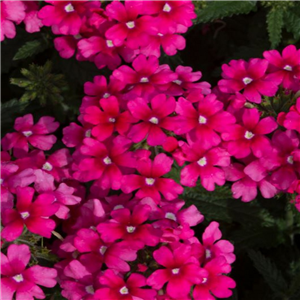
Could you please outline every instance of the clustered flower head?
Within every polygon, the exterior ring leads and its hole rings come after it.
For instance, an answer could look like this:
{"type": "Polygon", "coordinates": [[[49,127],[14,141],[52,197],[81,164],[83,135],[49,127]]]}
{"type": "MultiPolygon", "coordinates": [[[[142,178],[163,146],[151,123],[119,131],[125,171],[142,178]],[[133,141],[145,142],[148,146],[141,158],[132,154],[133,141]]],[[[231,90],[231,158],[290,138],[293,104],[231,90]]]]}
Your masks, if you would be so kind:
{"type": "MultiPolygon", "coordinates": [[[[7,255],[2,254],[2,299],[12,299],[15,292],[17,299],[43,299],[45,295],[37,285],[53,287],[57,280],[62,289],[62,296],[70,300],[129,299],[184,299],[207,300],[230,297],[236,282],[228,276],[235,258],[233,245],[222,237],[218,222],[213,221],[206,228],[200,242],[191,228],[201,223],[204,217],[193,204],[187,208],[181,197],[185,187],[200,185],[210,192],[230,181],[233,197],[246,202],[255,199],[259,190],[264,198],[271,198],[281,192],[300,193],[300,98],[291,103],[289,111],[262,113],[261,107],[265,102],[280,101],[279,86],[283,91],[283,95],[291,99],[300,86],[300,51],[291,45],[285,48],[281,54],[274,50],[264,52],[264,59],[236,60],[222,66],[223,78],[212,91],[209,83],[200,81],[202,73],[180,65],[173,71],[169,65],[158,63],[162,48],[169,56],[186,47],[184,38],[178,34],[186,32],[195,16],[192,1],[113,1],[101,9],[100,1],[46,1],[37,14],[43,25],[50,26],[56,36],[54,43],[61,56],[68,59],[76,53],[76,59],[93,61],[99,69],[106,67],[114,71],[108,79],[100,75],[84,85],[84,94],[77,123],[73,122],[62,130],[65,148],[52,150],[57,138],[53,134],[60,125],[51,117],[43,117],[36,121],[31,114],[16,119],[13,131],[2,138],[1,206],[2,237],[7,244],[7,255]],[[61,260],[55,264],[55,270],[37,266],[24,270],[30,258],[30,249],[19,239],[25,233],[50,239],[58,226],[65,236],[50,248],[61,260]],[[180,168],[180,178],[176,182],[171,175],[176,163],[180,168]],[[133,64],[119,66],[123,61],[133,64]]],[[[23,20],[25,1],[5,1],[2,8],[4,21],[8,27],[23,20]],[[16,5],[18,13],[13,13],[11,5],[16,5]]],[[[299,211],[300,201],[298,195],[293,202],[299,211]]]]}

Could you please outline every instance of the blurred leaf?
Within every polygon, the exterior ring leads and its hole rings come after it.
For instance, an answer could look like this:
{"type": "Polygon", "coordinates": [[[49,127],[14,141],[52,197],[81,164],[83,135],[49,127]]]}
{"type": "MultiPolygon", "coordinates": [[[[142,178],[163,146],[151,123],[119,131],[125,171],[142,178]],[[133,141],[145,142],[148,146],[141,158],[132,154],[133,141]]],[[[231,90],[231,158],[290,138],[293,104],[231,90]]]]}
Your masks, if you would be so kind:
{"type": "Polygon", "coordinates": [[[202,8],[199,9],[197,15],[197,22],[205,23],[210,22],[217,19],[221,19],[225,17],[229,17],[233,15],[244,14],[250,13],[256,6],[256,1],[207,1],[202,4],[202,8]]]}
{"type": "Polygon", "coordinates": [[[291,9],[284,12],[284,19],[285,27],[287,31],[292,33],[293,34],[295,39],[298,40],[300,39],[300,4],[298,3],[297,2],[298,6],[296,8],[294,7],[291,9]]]}
{"type": "Polygon", "coordinates": [[[38,39],[39,40],[35,40],[27,42],[26,44],[21,47],[13,58],[13,60],[17,60],[26,58],[32,56],[41,52],[46,49],[47,46],[44,40],[38,39]]]}
{"type": "Polygon", "coordinates": [[[267,26],[269,35],[269,39],[271,43],[271,47],[274,48],[280,43],[281,39],[281,33],[283,25],[283,10],[274,8],[268,12],[267,17],[267,26]]]}
{"type": "Polygon", "coordinates": [[[281,272],[271,260],[263,255],[260,251],[249,250],[248,253],[249,256],[253,262],[255,267],[263,277],[275,294],[282,296],[285,296],[285,294],[287,290],[287,283],[283,276],[281,272]]]}

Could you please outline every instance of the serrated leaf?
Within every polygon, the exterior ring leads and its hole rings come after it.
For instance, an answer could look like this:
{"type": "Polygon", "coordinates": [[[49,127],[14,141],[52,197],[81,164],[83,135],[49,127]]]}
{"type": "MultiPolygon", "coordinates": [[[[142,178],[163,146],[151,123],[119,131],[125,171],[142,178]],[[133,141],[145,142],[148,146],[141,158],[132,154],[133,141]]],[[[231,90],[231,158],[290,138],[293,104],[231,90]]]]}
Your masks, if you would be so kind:
{"type": "Polygon", "coordinates": [[[283,26],[283,10],[279,9],[271,9],[267,15],[267,30],[268,28],[269,39],[271,43],[271,47],[274,48],[280,43],[281,39],[281,34],[283,26]]]}
{"type": "Polygon", "coordinates": [[[238,199],[232,199],[232,194],[230,189],[226,185],[221,187],[217,187],[215,191],[211,192],[207,191],[203,188],[199,187],[193,188],[186,188],[183,197],[190,204],[195,204],[208,220],[221,220],[229,223],[235,221],[244,224],[260,224],[264,226],[271,226],[275,221],[270,215],[267,210],[261,208],[257,202],[245,203],[238,199]]]}
{"type": "Polygon", "coordinates": [[[45,49],[45,42],[41,41],[43,40],[38,39],[38,40],[29,41],[21,47],[13,58],[13,60],[17,60],[26,58],[32,56],[41,52],[45,49]]]}
{"type": "Polygon", "coordinates": [[[286,281],[283,276],[282,273],[270,259],[264,256],[261,252],[252,250],[249,250],[248,253],[249,256],[253,262],[255,267],[258,271],[264,278],[274,293],[281,296],[285,296],[286,291],[288,286],[286,281]]]}
{"type": "Polygon", "coordinates": [[[197,23],[206,23],[217,19],[221,19],[225,17],[229,17],[233,15],[246,14],[252,11],[256,6],[256,1],[210,1],[206,2],[204,7],[198,10],[197,23]]]}
{"type": "Polygon", "coordinates": [[[284,21],[285,27],[287,31],[292,33],[293,34],[295,39],[300,39],[300,9],[296,10],[289,10],[285,11],[284,16],[284,21]]]}

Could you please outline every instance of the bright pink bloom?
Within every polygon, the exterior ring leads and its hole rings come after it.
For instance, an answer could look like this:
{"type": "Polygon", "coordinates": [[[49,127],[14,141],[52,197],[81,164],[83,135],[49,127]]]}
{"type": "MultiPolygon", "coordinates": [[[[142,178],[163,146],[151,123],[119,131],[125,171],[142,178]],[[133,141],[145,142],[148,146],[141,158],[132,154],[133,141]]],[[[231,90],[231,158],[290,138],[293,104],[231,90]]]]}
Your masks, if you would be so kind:
{"type": "Polygon", "coordinates": [[[98,232],[100,232],[101,238],[104,241],[109,243],[117,240],[122,239],[126,241],[138,241],[143,242],[144,245],[153,246],[158,245],[159,239],[156,233],[151,224],[143,224],[148,220],[151,210],[150,206],[146,205],[138,205],[133,209],[132,213],[127,208],[115,210],[111,212],[112,219],[106,222],[100,223],[97,227],[98,232]]]}
{"type": "Polygon", "coordinates": [[[25,269],[30,260],[31,255],[28,245],[18,245],[12,244],[8,247],[7,256],[1,253],[1,299],[12,300],[15,293],[16,293],[16,299],[21,299],[32,300],[35,298],[40,299],[44,299],[45,295],[42,289],[38,285],[44,286],[50,288],[54,287],[56,284],[57,271],[52,268],[42,267],[38,265],[25,269]]]}
{"type": "Polygon", "coordinates": [[[229,113],[223,110],[223,103],[217,100],[215,94],[211,94],[199,101],[197,109],[188,101],[183,98],[179,98],[176,108],[176,111],[179,116],[175,118],[177,123],[175,130],[174,130],[176,134],[181,134],[188,133],[188,138],[194,142],[201,141],[204,147],[209,147],[218,145],[222,140],[217,132],[223,132],[231,124],[235,123],[235,118],[229,113]]]}
{"type": "Polygon", "coordinates": [[[225,149],[218,147],[208,149],[203,147],[202,142],[197,142],[190,145],[185,144],[182,148],[183,153],[186,161],[191,162],[182,169],[180,175],[181,179],[180,181],[182,185],[189,186],[196,186],[197,181],[200,176],[202,186],[209,191],[213,191],[215,188],[215,184],[222,186],[225,182],[225,175],[222,169],[214,166],[220,166],[224,167],[230,165],[230,155],[225,149]]]}
{"type": "Polygon", "coordinates": [[[151,274],[147,280],[147,284],[157,290],[161,289],[167,282],[166,291],[170,296],[176,299],[185,299],[189,293],[192,286],[196,283],[200,283],[202,280],[202,275],[200,269],[198,260],[191,254],[191,246],[178,243],[177,248],[171,250],[170,248],[163,246],[153,252],[153,256],[157,263],[166,268],[164,269],[158,269],[151,274]]]}
{"type": "Polygon", "coordinates": [[[243,90],[243,94],[249,102],[260,103],[262,95],[267,96],[274,96],[278,90],[278,86],[280,83],[277,78],[275,78],[271,75],[267,75],[265,74],[268,67],[268,62],[262,59],[258,59],[250,59],[248,63],[243,60],[233,60],[229,62],[229,65],[224,64],[222,67],[224,79],[219,81],[218,85],[221,91],[227,93],[234,93],[243,90]]]}
{"type": "Polygon", "coordinates": [[[115,129],[120,135],[124,135],[129,129],[130,125],[133,121],[131,116],[128,111],[120,112],[119,101],[115,96],[111,96],[107,98],[102,98],[99,102],[99,106],[89,106],[87,107],[83,116],[84,120],[96,126],[92,128],[91,134],[97,138],[97,140],[102,141],[108,138],[113,134],[115,129]]]}
{"type": "Polygon", "coordinates": [[[30,113],[26,115],[15,120],[14,129],[18,132],[9,133],[3,138],[2,143],[3,149],[6,150],[14,149],[14,154],[17,158],[20,155],[24,155],[28,152],[29,148],[28,144],[30,144],[34,147],[43,150],[50,150],[53,145],[57,140],[54,135],[47,135],[53,132],[59,127],[59,123],[54,121],[54,117],[41,117],[35,125],[33,121],[33,117],[30,113]]]}
{"type": "Polygon", "coordinates": [[[291,107],[288,113],[281,112],[278,116],[278,122],[286,128],[291,130],[295,130],[299,132],[300,134],[300,96],[297,100],[296,104],[291,107]]]}
{"type": "Polygon", "coordinates": [[[166,178],[160,178],[169,172],[173,163],[172,159],[168,157],[163,153],[161,153],[155,157],[153,162],[150,158],[141,159],[137,161],[137,170],[142,175],[135,175],[135,174],[123,176],[121,188],[124,193],[130,193],[135,190],[139,189],[135,196],[140,199],[147,197],[151,197],[157,204],[161,198],[160,192],[166,200],[172,200],[176,198],[180,194],[183,192],[183,188],[172,179],[166,178]]]}
{"type": "Polygon", "coordinates": [[[91,229],[81,229],[76,233],[76,237],[74,239],[74,245],[79,252],[82,253],[81,257],[82,261],[90,260],[94,262],[96,269],[98,265],[99,270],[104,262],[108,268],[116,270],[120,272],[130,272],[130,267],[127,261],[133,261],[137,259],[137,252],[143,245],[143,243],[136,243],[133,241],[128,242],[124,241],[120,242],[106,243],[102,241],[98,233],[91,229]]]}
{"type": "Polygon", "coordinates": [[[215,300],[215,297],[220,298],[224,298],[231,297],[232,293],[231,289],[235,288],[236,284],[234,280],[228,276],[222,275],[229,273],[231,269],[230,265],[227,263],[225,258],[221,256],[211,260],[206,264],[202,270],[203,274],[201,283],[196,285],[193,291],[193,296],[195,300],[215,300]]]}
{"type": "Polygon", "coordinates": [[[22,1],[11,1],[7,0],[9,1],[1,1],[1,41],[3,41],[6,37],[10,39],[14,38],[16,34],[16,30],[15,28],[14,21],[17,24],[21,23],[24,19],[26,15],[25,11],[26,7],[22,1]]]}
{"type": "Polygon", "coordinates": [[[167,28],[170,30],[176,30],[180,27],[182,33],[186,31],[188,27],[189,27],[193,24],[192,21],[197,16],[194,10],[194,6],[191,1],[183,1],[143,1],[143,13],[146,14],[155,15],[155,19],[153,20],[154,24],[167,28]]]}
{"type": "Polygon", "coordinates": [[[272,77],[276,79],[279,83],[282,83],[282,86],[287,89],[291,89],[298,92],[300,81],[300,51],[294,45],[290,45],[283,49],[282,56],[280,54],[277,50],[272,50],[266,51],[262,54],[269,63],[269,72],[272,73],[272,77]]]}
{"type": "Polygon", "coordinates": [[[271,144],[269,139],[265,135],[270,133],[274,131],[278,126],[276,122],[273,117],[267,117],[260,120],[261,113],[255,108],[249,109],[245,108],[242,114],[241,126],[238,124],[227,127],[226,132],[222,134],[222,139],[228,142],[224,143],[229,153],[237,158],[242,158],[246,157],[252,153],[258,158],[271,151],[271,144]]]}
{"type": "Polygon", "coordinates": [[[220,240],[222,234],[219,228],[219,223],[213,221],[208,225],[202,236],[203,245],[199,244],[202,254],[202,258],[199,260],[206,262],[213,259],[217,257],[223,256],[226,260],[229,265],[235,261],[235,256],[233,253],[234,248],[233,244],[226,240],[220,240]]]}
{"type": "Polygon", "coordinates": [[[131,273],[126,281],[120,276],[116,274],[111,270],[106,270],[100,278],[100,283],[104,286],[96,291],[95,296],[99,299],[107,299],[130,300],[138,299],[149,300],[154,300],[156,295],[155,291],[151,289],[143,289],[146,285],[146,278],[139,274],[135,273],[131,273]]]}
{"type": "Polygon", "coordinates": [[[117,190],[121,187],[122,171],[125,172],[125,168],[134,168],[135,164],[135,160],[133,159],[132,152],[128,151],[131,145],[131,141],[121,136],[116,136],[118,137],[109,140],[104,144],[91,138],[84,139],[84,145],[80,149],[82,154],[89,157],[81,160],[78,166],[78,170],[73,175],[75,179],[85,182],[98,179],[103,189],[111,188],[117,190]]]}
{"type": "Polygon", "coordinates": [[[75,53],[79,39],[75,38],[78,36],[73,36],[70,35],[66,36],[56,37],[54,40],[54,44],[55,48],[59,53],[61,57],[67,59],[72,57],[75,53]]]}
{"type": "Polygon", "coordinates": [[[241,197],[242,202],[247,202],[251,201],[256,198],[257,194],[257,189],[259,188],[264,198],[271,198],[275,196],[277,192],[277,188],[272,184],[269,174],[269,169],[265,168],[259,160],[255,160],[247,166],[237,163],[232,164],[228,167],[223,168],[226,176],[226,180],[231,181],[235,181],[231,189],[233,193],[233,198],[237,199],[241,197]]]}
{"type": "Polygon", "coordinates": [[[32,202],[34,193],[34,189],[29,187],[25,187],[23,188],[17,188],[16,192],[17,196],[17,200],[16,209],[7,209],[2,212],[2,220],[4,227],[2,231],[2,237],[8,241],[12,241],[18,238],[22,233],[24,225],[28,228],[29,231],[47,238],[51,238],[51,233],[54,229],[56,225],[54,221],[48,218],[57,212],[58,206],[53,204],[54,198],[53,196],[42,194],[38,196],[36,200],[32,202]]]}
{"type": "Polygon", "coordinates": [[[153,93],[159,93],[159,91],[166,91],[170,85],[173,80],[177,79],[177,74],[172,71],[168,65],[160,65],[157,57],[153,56],[149,56],[148,59],[143,55],[139,55],[132,63],[133,70],[128,66],[123,65],[117,69],[113,72],[113,77],[123,82],[127,83],[128,91],[132,94],[138,96],[145,96],[149,97],[153,93]]]}
{"type": "Polygon", "coordinates": [[[25,27],[27,32],[31,33],[40,31],[40,29],[43,25],[41,21],[37,16],[39,7],[38,3],[37,3],[34,1],[22,1],[26,8],[25,13],[26,11],[26,15],[24,21],[26,27],[25,27]]]}
{"type": "Polygon", "coordinates": [[[83,127],[73,122],[71,122],[69,126],[65,127],[63,130],[63,138],[62,140],[64,144],[68,147],[77,147],[82,145],[84,138],[91,137],[91,125],[89,124],[84,125],[83,127]]]}
{"type": "Polygon", "coordinates": [[[39,11],[38,16],[42,21],[45,26],[51,26],[55,27],[55,31],[65,35],[75,35],[79,34],[81,26],[85,21],[84,16],[88,13],[91,8],[98,7],[100,6],[100,2],[96,1],[54,1],[46,0],[45,2],[52,4],[50,5],[46,5],[39,11]]]}
{"type": "Polygon", "coordinates": [[[147,139],[147,143],[152,146],[161,145],[166,141],[167,136],[162,129],[173,130],[174,126],[174,118],[168,116],[172,114],[175,110],[176,102],[174,98],[172,97],[167,98],[164,94],[158,94],[150,100],[151,109],[148,105],[146,101],[142,98],[138,98],[134,100],[128,102],[127,106],[133,117],[137,119],[143,121],[133,126],[132,127],[127,135],[132,141],[136,143],[141,141],[145,138],[147,139]]]}
{"type": "Polygon", "coordinates": [[[148,43],[148,35],[147,31],[149,26],[148,21],[149,17],[145,16],[137,18],[141,11],[142,7],[145,3],[138,1],[130,1],[126,0],[124,4],[119,1],[114,1],[106,6],[106,13],[108,17],[117,21],[118,23],[107,30],[105,33],[106,38],[112,42],[116,46],[122,46],[126,41],[126,46],[132,49],[137,49],[142,46],[148,43]]]}

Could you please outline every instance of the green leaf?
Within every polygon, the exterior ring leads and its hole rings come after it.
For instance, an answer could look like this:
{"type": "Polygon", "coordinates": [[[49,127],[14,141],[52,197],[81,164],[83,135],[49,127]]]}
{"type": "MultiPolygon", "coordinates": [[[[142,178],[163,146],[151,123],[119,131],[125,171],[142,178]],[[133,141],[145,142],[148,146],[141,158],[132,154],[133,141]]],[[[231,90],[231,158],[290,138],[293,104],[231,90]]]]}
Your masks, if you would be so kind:
{"type": "Polygon", "coordinates": [[[221,19],[225,17],[229,17],[233,15],[246,14],[252,11],[256,6],[256,1],[207,1],[202,4],[202,8],[198,9],[197,23],[205,23],[210,22],[217,19],[221,19]]]}
{"type": "Polygon", "coordinates": [[[248,253],[249,256],[253,262],[255,267],[258,271],[264,278],[265,280],[276,295],[285,296],[286,291],[288,286],[286,281],[283,277],[282,273],[270,259],[264,256],[261,252],[252,250],[249,250],[248,253]]]}
{"type": "Polygon", "coordinates": [[[300,8],[297,9],[284,11],[286,12],[284,14],[284,19],[285,27],[288,32],[291,32],[296,40],[300,39],[300,8]]]}
{"type": "Polygon", "coordinates": [[[40,39],[37,40],[29,41],[21,47],[13,58],[13,60],[17,60],[26,58],[32,56],[41,52],[46,48],[45,41],[43,41],[40,39]]]}
{"type": "Polygon", "coordinates": [[[190,204],[195,204],[208,220],[222,220],[229,223],[233,221],[239,222],[241,224],[261,224],[265,226],[271,226],[275,221],[270,215],[267,210],[261,208],[257,202],[245,203],[238,199],[232,199],[232,193],[228,186],[217,187],[213,192],[206,191],[204,188],[198,186],[194,188],[186,188],[183,197],[190,204]]]}
{"type": "Polygon", "coordinates": [[[271,43],[271,47],[273,48],[277,47],[281,40],[281,34],[283,26],[283,10],[273,8],[275,9],[270,10],[268,14],[267,15],[267,26],[269,35],[269,39],[271,43]]]}

